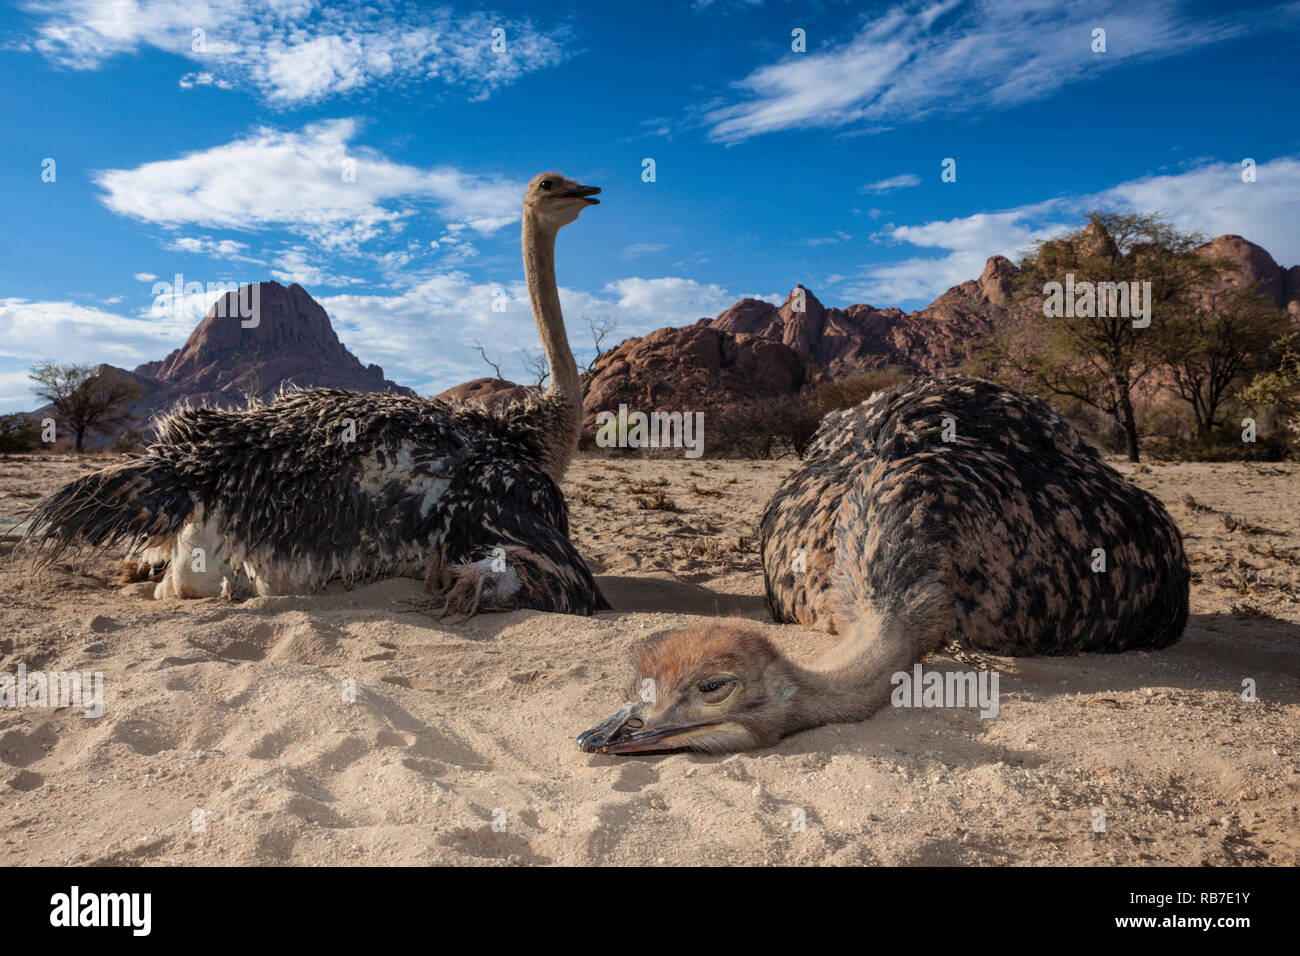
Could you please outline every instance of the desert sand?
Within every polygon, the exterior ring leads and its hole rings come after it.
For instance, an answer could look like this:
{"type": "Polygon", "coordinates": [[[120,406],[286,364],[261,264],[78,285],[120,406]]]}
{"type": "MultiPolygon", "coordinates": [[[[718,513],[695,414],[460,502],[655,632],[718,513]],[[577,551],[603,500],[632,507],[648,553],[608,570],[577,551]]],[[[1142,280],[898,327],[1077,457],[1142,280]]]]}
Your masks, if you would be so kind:
{"type": "MultiPolygon", "coordinates": [[[[573,737],[621,704],[633,642],[719,611],[764,621],[768,635],[798,660],[812,659],[833,637],[767,621],[757,551],[757,523],[764,501],[794,463],[582,459],[566,481],[575,538],[616,610],[589,618],[526,612],[482,615],[460,625],[434,619],[415,580],[392,580],[312,597],[154,602],[148,585],[117,586],[114,555],[69,558],[38,574],[13,558],[13,536],[0,541],[0,672],[49,670],[103,672],[106,708],[97,720],[72,709],[0,709],[0,864],[1127,864],[1300,864],[1300,465],[1115,464],[1165,501],[1185,534],[1194,573],[1191,622],[1181,643],[1160,652],[1054,658],[940,657],[930,667],[992,667],[1002,675],[1000,716],[985,721],[974,710],[889,708],[863,723],[822,727],[750,754],[619,757],[580,753],[573,737]],[[1243,680],[1253,681],[1259,699],[1243,701],[1243,680]]],[[[60,483],[114,459],[11,456],[0,460],[0,515],[14,516],[60,483]]]]}

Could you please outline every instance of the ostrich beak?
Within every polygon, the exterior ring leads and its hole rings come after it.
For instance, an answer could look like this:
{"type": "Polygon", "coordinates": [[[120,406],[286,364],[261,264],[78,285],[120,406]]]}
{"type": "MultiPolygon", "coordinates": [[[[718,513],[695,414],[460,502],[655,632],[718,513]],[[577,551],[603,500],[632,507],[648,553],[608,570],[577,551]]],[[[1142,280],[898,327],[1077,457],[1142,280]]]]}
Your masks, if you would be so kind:
{"type": "Polygon", "coordinates": [[[585,731],[576,738],[577,747],[586,752],[597,752],[607,747],[611,740],[619,736],[624,726],[630,718],[634,708],[629,705],[621,708],[611,716],[596,726],[585,731]]]}
{"type": "Polygon", "coordinates": [[[690,739],[699,731],[718,726],[721,720],[683,726],[669,722],[653,723],[643,718],[644,704],[625,706],[601,723],[579,735],[576,741],[578,747],[585,752],[619,754],[666,751],[688,747],[690,739]]]}
{"type": "Polygon", "coordinates": [[[595,194],[602,192],[600,187],[579,185],[565,193],[563,198],[569,198],[578,199],[589,205],[599,204],[600,200],[593,198],[595,194]]]}

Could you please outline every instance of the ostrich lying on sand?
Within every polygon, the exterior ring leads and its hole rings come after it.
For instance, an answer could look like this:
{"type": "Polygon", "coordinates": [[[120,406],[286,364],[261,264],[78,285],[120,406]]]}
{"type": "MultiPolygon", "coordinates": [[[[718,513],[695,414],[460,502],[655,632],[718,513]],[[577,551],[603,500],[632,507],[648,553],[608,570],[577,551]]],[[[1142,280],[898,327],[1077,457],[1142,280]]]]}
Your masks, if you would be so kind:
{"type": "Polygon", "coordinates": [[[547,391],[494,413],[474,404],[317,388],[289,391],[272,401],[237,410],[193,408],[174,411],[157,423],[157,437],[141,458],[89,475],[61,489],[37,507],[28,538],[57,552],[70,545],[101,546],[123,542],[137,575],[160,578],[154,596],[272,595],[315,591],[334,579],[346,584],[388,576],[426,576],[430,591],[464,614],[491,608],[523,607],[584,614],[608,607],[584,562],[567,538],[567,510],[558,485],[576,448],[581,423],[581,387],[561,315],[554,270],[556,232],[597,201],[598,188],[579,185],[557,174],[542,174],[530,182],[524,199],[522,245],[529,295],[554,381],[547,391]]]}
{"type": "Polygon", "coordinates": [[[637,688],[654,687],[653,701],[632,703],[577,739],[583,750],[619,753],[688,749],[721,752],[768,746],[790,733],[832,722],[862,720],[889,702],[892,677],[949,640],[1002,655],[1108,652],[1165,647],[1180,638],[1188,616],[1189,571],[1178,529],[1159,502],[1118,475],[1046,402],[982,381],[965,378],[922,378],[878,393],[857,407],[826,416],[804,463],[786,479],[765,509],[761,529],[768,606],[776,619],[840,633],[840,641],[809,669],[794,665],[752,626],[720,619],[646,642],[633,649],[637,688]]]}

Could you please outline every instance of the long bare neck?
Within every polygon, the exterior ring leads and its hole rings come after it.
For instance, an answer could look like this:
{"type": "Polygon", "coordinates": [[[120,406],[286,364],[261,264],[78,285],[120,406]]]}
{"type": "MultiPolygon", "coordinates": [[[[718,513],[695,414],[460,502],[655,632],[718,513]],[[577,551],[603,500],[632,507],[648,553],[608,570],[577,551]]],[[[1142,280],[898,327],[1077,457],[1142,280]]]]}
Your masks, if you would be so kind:
{"type": "Polygon", "coordinates": [[[862,720],[887,704],[893,691],[892,674],[907,670],[932,649],[937,640],[928,635],[907,632],[898,619],[883,619],[873,612],[854,619],[846,635],[807,669],[791,666],[793,679],[798,689],[790,732],[831,723],[862,720]]]}
{"type": "Polygon", "coordinates": [[[577,367],[567,337],[557,287],[554,261],[555,231],[540,227],[527,212],[523,218],[522,247],[526,278],[531,306],[551,374],[551,383],[546,392],[546,404],[559,410],[559,421],[549,423],[550,433],[546,436],[548,447],[546,467],[557,482],[561,479],[578,444],[582,414],[582,390],[577,367]]]}

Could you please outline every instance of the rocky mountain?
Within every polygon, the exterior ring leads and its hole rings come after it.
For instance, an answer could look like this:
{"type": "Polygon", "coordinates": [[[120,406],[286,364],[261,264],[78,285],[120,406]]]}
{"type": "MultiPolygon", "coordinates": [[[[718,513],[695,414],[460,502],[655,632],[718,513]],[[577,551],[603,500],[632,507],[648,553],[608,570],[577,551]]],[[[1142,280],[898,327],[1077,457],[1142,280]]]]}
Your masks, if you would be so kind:
{"type": "MultiPolygon", "coordinates": [[[[763,336],[805,353],[834,377],[893,365],[913,373],[942,373],[956,371],[967,356],[969,346],[988,336],[1006,316],[1006,307],[1018,267],[1000,255],[988,259],[981,276],[952,287],[923,309],[906,314],[898,309],[853,304],[844,309],[826,308],[807,287],[798,284],[779,308],[761,300],[743,299],[711,320],[701,320],[720,330],[763,336]]],[[[1235,235],[1222,235],[1197,248],[1201,253],[1227,261],[1222,281],[1228,285],[1259,285],[1263,292],[1300,325],[1300,265],[1284,269],[1261,247],[1235,235]]]]}
{"type": "MultiPolygon", "coordinates": [[[[130,409],[140,422],[182,400],[217,406],[242,404],[249,393],[270,398],[283,384],[336,387],[369,392],[392,392],[414,396],[414,392],[386,379],[379,365],[364,366],[340,341],[324,309],[300,286],[263,282],[253,287],[258,295],[257,325],[245,329],[239,311],[238,293],[231,292],[212,308],[181,347],[161,360],[143,364],[131,371],[104,365],[102,370],[130,378],[143,393],[130,409]]],[[[252,303],[246,286],[243,301],[246,307],[252,303]]]]}
{"type": "Polygon", "coordinates": [[[695,411],[733,402],[788,396],[826,380],[825,373],[803,352],[764,337],[714,328],[706,318],[693,326],[662,329],[627,340],[597,359],[586,378],[584,426],[594,427],[596,414],[603,410],[616,411],[621,404],[641,410],[695,411]]]}
{"type": "Polygon", "coordinates": [[[713,328],[756,335],[778,341],[809,356],[833,376],[894,365],[915,373],[941,373],[955,370],[966,357],[966,344],[990,334],[1002,312],[1016,267],[1000,255],[989,260],[981,277],[951,288],[923,310],[907,313],[895,308],[878,308],[863,304],[827,309],[808,288],[797,284],[780,307],[755,299],[744,299],[708,322],[713,328]]]}
{"type": "Polygon", "coordinates": [[[1265,249],[1237,235],[1222,235],[1203,244],[1196,251],[1228,261],[1232,266],[1223,276],[1225,285],[1249,286],[1259,283],[1261,289],[1279,308],[1288,312],[1295,323],[1300,324],[1300,264],[1284,270],[1265,249]]]}

